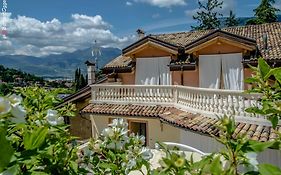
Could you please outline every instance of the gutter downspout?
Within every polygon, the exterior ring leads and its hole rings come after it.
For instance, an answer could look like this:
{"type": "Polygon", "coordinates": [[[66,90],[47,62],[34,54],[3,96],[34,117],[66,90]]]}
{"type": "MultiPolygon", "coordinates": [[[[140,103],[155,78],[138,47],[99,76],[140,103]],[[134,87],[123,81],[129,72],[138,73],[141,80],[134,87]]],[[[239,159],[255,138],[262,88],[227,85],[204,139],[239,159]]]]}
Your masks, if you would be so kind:
{"type": "Polygon", "coordinates": [[[184,78],[183,75],[184,77],[183,72],[183,65],[181,65],[181,85],[183,86],[184,82],[184,78]]]}

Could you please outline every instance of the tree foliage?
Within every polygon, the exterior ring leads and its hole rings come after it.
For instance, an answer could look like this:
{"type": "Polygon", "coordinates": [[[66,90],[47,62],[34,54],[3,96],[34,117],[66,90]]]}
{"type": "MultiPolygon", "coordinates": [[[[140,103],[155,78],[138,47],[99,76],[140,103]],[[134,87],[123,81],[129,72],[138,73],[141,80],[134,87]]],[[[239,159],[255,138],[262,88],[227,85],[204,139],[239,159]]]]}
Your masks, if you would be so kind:
{"type": "Polygon", "coordinates": [[[258,67],[254,67],[250,66],[253,72],[254,72],[253,76],[247,79],[246,82],[253,85],[253,88],[247,92],[254,93],[259,93],[262,95],[261,100],[261,106],[255,106],[247,109],[246,111],[249,112],[253,113],[260,114],[266,117],[271,121],[274,128],[277,126],[278,122],[281,118],[281,68],[271,68],[264,59],[260,58],[259,57],[258,64],[259,62],[258,67]]]}
{"type": "Polygon", "coordinates": [[[15,80],[15,78],[21,78],[23,82],[24,81],[26,82],[30,81],[35,83],[37,81],[41,83],[43,82],[43,78],[42,77],[38,77],[34,75],[27,73],[23,72],[19,70],[8,68],[3,67],[5,66],[0,65],[0,80],[4,81],[2,82],[13,83],[15,80]]]}
{"type": "Polygon", "coordinates": [[[232,10],[231,9],[229,15],[226,19],[225,22],[225,26],[228,27],[237,26],[239,23],[238,19],[236,19],[236,17],[232,10]]]}
{"type": "Polygon", "coordinates": [[[75,72],[75,78],[74,82],[75,86],[75,90],[77,91],[82,88],[86,86],[87,84],[87,82],[85,78],[81,72],[80,68],[77,68],[75,72]]]}
{"type": "Polygon", "coordinates": [[[7,95],[13,91],[13,85],[9,83],[1,83],[0,86],[0,95],[5,96],[3,95],[7,95]]]}
{"type": "Polygon", "coordinates": [[[251,19],[246,23],[247,25],[254,24],[258,24],[269,23],[276,22],[278,21],[277,12],[280,11],[280,10],[274,7],[273,6],[274,2],[275,4],[275,0],[261,0],[261,2],[259,6],[255,9],[254,8],[255,18],[251,19]]]}
{"type": "Polygon", "coordinates": [[[194,20],[197,20],[198,26],[191,26],[192,30],[200,30],[215,29],[220,27],[220,23],[219,16],[222,16],[222,14],[217,11],[222,8],[223,1],[215,0],[207,0],[207,2],[206,3],[199,0],[198,2],[199,6],[199,11],[193,17],[194,20]]]}

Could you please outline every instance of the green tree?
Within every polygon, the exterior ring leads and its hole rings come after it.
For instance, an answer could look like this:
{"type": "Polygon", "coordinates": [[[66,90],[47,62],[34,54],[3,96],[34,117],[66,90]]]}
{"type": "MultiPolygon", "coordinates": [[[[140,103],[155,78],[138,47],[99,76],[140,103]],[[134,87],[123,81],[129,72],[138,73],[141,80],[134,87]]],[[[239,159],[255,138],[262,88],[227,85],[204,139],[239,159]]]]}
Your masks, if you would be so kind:
{"type": "Polygon", "coordinates": [[[231,9],[229,15],[226,19],[225,22],[225,26],[228,27],[236,26],[240,23],[239,22],[232,10],[231,9]]]}
{"type": "Polygon", "coordinates": [[[75,79],[74,81],[75,85],[75,89],[76,91],[86,86],[87,84],[86,80],[82,73],[81,72],[80,68],[77,68],[75,72],[75,79]]]}
{"type": "Polygon", "coordinates": [[[255,14],[255,18],[248,20],[246,24],[248,25],[253,24],[259,24],[268,23],[277,22],[278,20],[276,12],[280,11],[280,10],[272,6],[274,5],[271,5],[275,3],[275,0],[262,0],[259,6],[255,9],[254,10],[255,14]]]}
{"type": "Polygon", "coordinates": [[[218,12],[218,9],[221,9],[222,7],[223,2],[222,1],[214,0],[209,0],[205,3],[200,1],[198,1],[199,7],[200,12],[199,10],[193,17],[193,19],[197,20],[198,26],[191,26],[192,30],[200,30],[215,29],[220,27],[220,21],[218,17],[218,16],[222,16],[222,14],[218,12]]]}
{"type": "Polygon", "coordinates": [[[1,96],[7,95],[13,91],[13,85],[6,83],[0,83],[0,95],[3,95],[1,96]]]}

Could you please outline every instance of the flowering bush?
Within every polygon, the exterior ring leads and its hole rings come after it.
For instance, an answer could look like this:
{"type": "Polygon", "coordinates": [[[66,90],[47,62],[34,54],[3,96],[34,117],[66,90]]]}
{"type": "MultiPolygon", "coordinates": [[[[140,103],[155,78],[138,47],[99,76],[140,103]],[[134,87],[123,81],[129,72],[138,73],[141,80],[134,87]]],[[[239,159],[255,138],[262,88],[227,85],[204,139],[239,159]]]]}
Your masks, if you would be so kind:
{"type": "MultiPolygon", "coordinates": [[[[56,97],[57,92],[47,90],[35,87],[36,88],[25,88],[18,91],[19,95],[13,94],[0,98],[0,175],[30,174],[128,174],[136,169],[143,174],[163,175],[206,174],[224,175],[233,174],[263,174],[261,175],[281,174],[280,168],[267,164],[258,164],[256,159],[257,153],[269,147],[280,148],[281,138],[281,134],[276,132],[279,136],[275,142],[268,142],[262,143],[250,140],[244,135],[240,135],[233,139],[234,132],[236,128],[234,119],[226,116],[220,118],[220,125],[216,126],[220,129],[220,135],[216,139],[225,146],[220,152],[211,154],[202,158],[202,160],[195,162],[192,157],[187,161],[185,154],[169,150],[165,145],[160,144],[161,148],[167,155],[160,160],[161,167],[153,171],[149,162],[152,157],[151,150],[144,146],[145,138],[141,136],[130,134],[127,128],[128,124],[123,119],[115,119],[111,125],[102,132],[98,139],[91,140],[89,145],[82,150],[79,157],[77,145],[75,143],[75,139],[69,135],[63,116],[72,116],[75,109],[73,105],[66,105],[65,107],[54,110],[59,101],[56,97]]],[[[250,108],[246,111],[266,115],[275,128],[280,118],[280,68],[272,69],[260,58],[258,68],[253,68],[256,74],[248,81],[256,86],[251,92],[258,92],[263,94],[261,107],[256,107],[250,108]],[[275,83],[271,84],[269,77],[274,77],[275,83]]]]}
{"type": "Polygon", "coordinates": [[[150,165],[148,161],[152,158],[152,153],[148,148],[144,147],[145,141],[144,137],[128,133],[128,124],[122,119],[114,119],[112,124],[110,124],[108,128],[104,129],[99,138],[90,142],[91,144],[87,148],[83,150],[84,159],[83,163],[83,167],[93,174],[128,174],[134,170],[138,170],[144,174],[142,171],[144,165],[146,167],[146,171],[150,171],[150,165]]]}
{"type": "Polygon", "coordinates": [[[80,170],[77,163],[77,148],[70,143],[75,140],[68,134],[66,125],[64,124],[62,116],[73,113],[74,107],[70,105],[64,108],[53,110],[55,102],[57,102],[56,93],[39,88],[26,88],[20,90],[21,95],[12,94],[4,97],[0,97],[0,169],[0,173],[4,175],[23,174],[79,174],[80,170]]]}

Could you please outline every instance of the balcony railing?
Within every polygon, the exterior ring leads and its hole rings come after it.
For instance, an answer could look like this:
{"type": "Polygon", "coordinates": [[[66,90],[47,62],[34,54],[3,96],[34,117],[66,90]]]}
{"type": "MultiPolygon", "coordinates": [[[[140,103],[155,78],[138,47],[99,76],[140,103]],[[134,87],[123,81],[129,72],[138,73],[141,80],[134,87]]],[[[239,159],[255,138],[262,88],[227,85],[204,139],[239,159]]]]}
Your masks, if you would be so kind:
{"type": "Polygon", "coordinates": [[[156,86],[134,85],[92,85],[92,102],[97,103],[107,103],[130,104],[139,104],[162,105],[173,106],[187,111],[211,115],[219,115],[224,114],[233,115],[237,117],[255,117],[255,119],[264,117],[244,112],[245,109],[251,106],[258,106],[260,105],[258,100],[261,96],[258,94],[248,94],[243,91],[230,90],[212,89],[200,88],[181,86],[156,86]]]}

